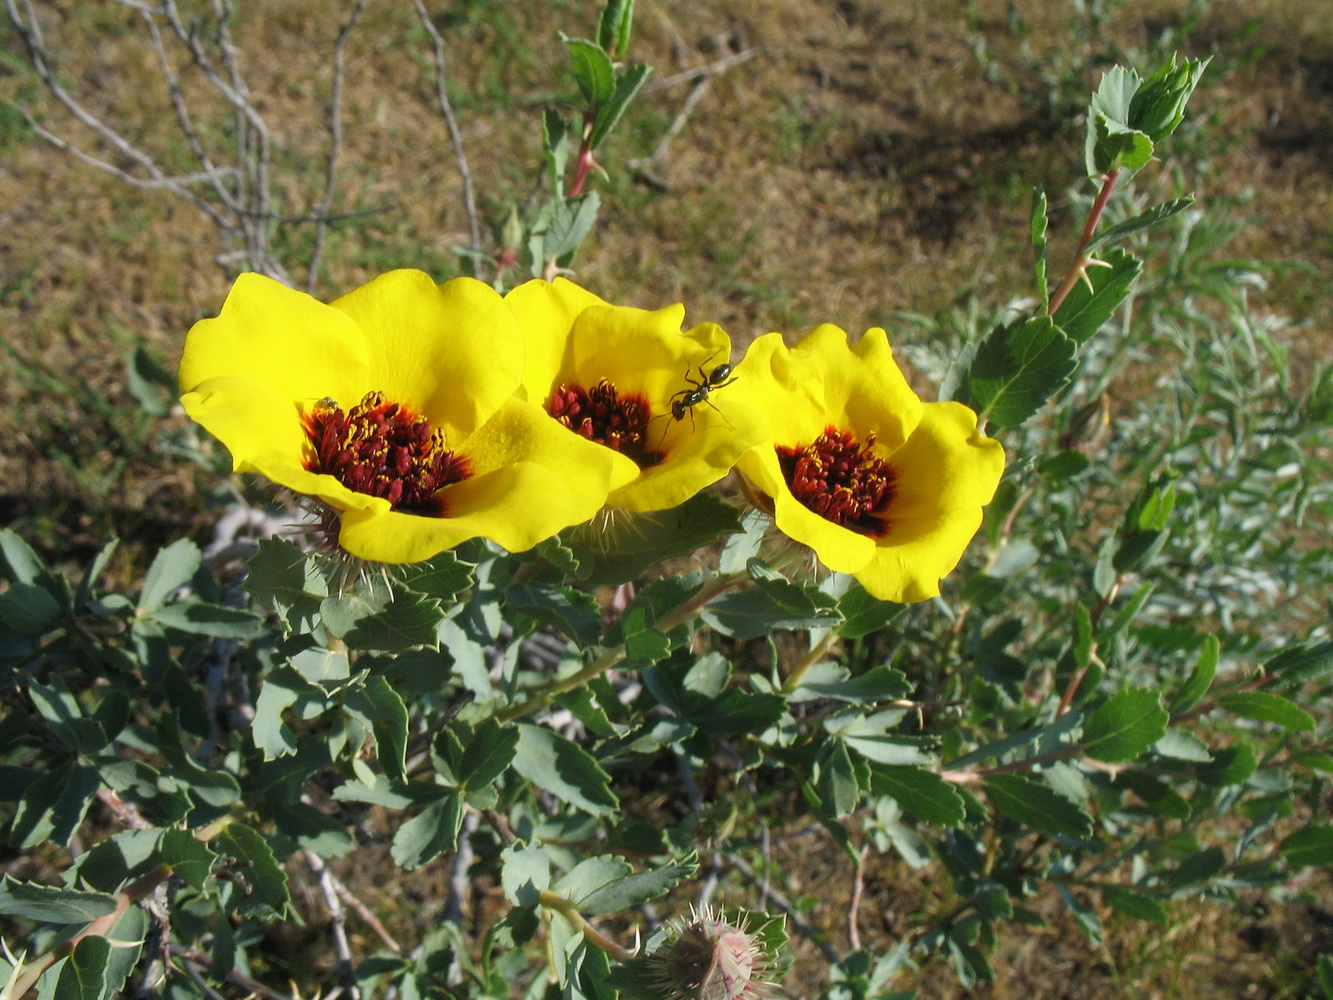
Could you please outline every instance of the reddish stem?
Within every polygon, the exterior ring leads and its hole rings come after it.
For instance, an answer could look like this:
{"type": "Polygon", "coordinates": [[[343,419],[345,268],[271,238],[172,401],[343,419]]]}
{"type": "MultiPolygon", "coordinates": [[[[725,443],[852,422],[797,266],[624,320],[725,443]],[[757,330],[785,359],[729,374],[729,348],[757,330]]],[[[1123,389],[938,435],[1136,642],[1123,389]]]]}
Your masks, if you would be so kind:
{"type": "Polygon", "coordinates": [[[1082,233],[1074,261],[1058,289],[1050,299],[1048,314],[1054,315],[1074,285],[1085,272],[1091,257],[1083,250],[1092,240],[1120,173],[1120,168],[1115,168],[1104,175],[1101,189],[1094,202],[1082,233]]]}
{"type": "Polygon", "coordinates": [[[588,175],[593,165],[592,153],[589,143],[591,132],[592,120],[591,115],[585,113],[585,127],[573,174],[570,183],[567,197],[573,198],[581,194],[588,175]]]}

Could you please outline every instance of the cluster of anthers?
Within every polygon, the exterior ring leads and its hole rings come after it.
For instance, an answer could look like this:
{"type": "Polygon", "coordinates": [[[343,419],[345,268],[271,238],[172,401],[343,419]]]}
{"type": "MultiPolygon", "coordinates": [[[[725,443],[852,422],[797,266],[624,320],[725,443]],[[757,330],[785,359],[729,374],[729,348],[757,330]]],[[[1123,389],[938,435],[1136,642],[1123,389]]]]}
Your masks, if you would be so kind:
{"type": "Polygon", "coordinates": [[[863,444],[858,444],[853,434],[829,427],[809,445],[794,447],[778,446],[776,450],[781,469],[794,497],[806,507],[831,522],[873,537],[884,533],[884,523],[875,516],[893,497],[894,474],[890,464],[873,453],[876,434],[870,433],[863,444]]]}
{"type": "Polygon", "coordinates": [[[387,499],[395,511],[439,517],[447,515],[446,503],[438,490],[468,478],[471,472],[466,458],[448,449],[442,428],[432,428],[428,419],[399,403],[390,401],[380,392],[369,392],[354,406],[344,411],[331,399],[320,400],[304,417],[304,423],[314,454],[305,462],[308,471],[331,475],[351,491],[387,499]]]}

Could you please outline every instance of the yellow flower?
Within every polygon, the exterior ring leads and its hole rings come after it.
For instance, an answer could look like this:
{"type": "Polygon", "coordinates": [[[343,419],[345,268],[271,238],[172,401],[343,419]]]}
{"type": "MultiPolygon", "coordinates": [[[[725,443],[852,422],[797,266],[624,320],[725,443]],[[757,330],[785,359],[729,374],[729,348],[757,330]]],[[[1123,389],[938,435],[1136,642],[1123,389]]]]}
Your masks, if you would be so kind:
{"type": "Polygon", "coordinates": [[[236,471],[253,471],[316,501],[326,528],[345,552],[364,559],[391,563],[419,561],[479,535],[517,552],[593,515],[604,503],[613,465],[602,450],[555,427],[539,408],[515,398],[525,356],[519,327],[498,294],[481,282],[461,277],[439,286],[423,272],[402,270],[386,273],[328,305],[257,274],[238,277],[218,317],[198,322],[188,334],[179,373],[185,411],[231,450],[236,471]]]}
{"type": "Polygon", "coordinates": [[[521,396],[539,405],[572,434],[602,444],[616,464],[608,505],[639,512],[675,507],[728,473],[742,453],[765,438],[765,422],[757,413],[739,404],[731,392],[729,337],[715,324],[705,323],[681,333],[685,307],[677,305],[654,311],[612,305],[565,279],[530,281],[510,291],[504,300],[521,324],[527,352],[521,396]]]}
{"type": "Polygon", "coordinates": [[[819,326],[790,349],[776,332],[756,339],[739,368],[743,378],[733,391],[737,400],[770,416],[772,439],[744,455],[737,466],[771,502],[776,526],[786,535],[812,548],[828,568],[853,575],[876,598],[898,602],[920,601],[939,594],[939,580],[957,565],[998,485],[1005,464],[1002,446],[978,432],[975,413],[959,403],[923,403],[912,391],[895,363],[884,330],[872,329],[853,347],[843,330],[828,324],[819,326]]]}

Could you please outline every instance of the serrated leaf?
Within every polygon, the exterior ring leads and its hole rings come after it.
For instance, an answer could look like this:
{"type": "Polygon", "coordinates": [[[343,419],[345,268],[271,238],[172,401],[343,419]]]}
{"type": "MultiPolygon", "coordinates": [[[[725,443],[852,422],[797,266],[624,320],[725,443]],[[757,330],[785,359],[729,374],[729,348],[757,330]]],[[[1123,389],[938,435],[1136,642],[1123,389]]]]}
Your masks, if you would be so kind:
{"type": "Polygon", "coordinates": [[[506,847],[501,854],[501,885],[506,897],[518,907],[533,907],[537,905],[541,892],[550,888],[550,860],[546,849],[538,845],[527,846],[516,843],[506,847]]]}
{"type": "Polygon", "coordinates": [[[103,1000],[103,992],[106,986],[106,968],[111,956],[111,945],[107,938],[100,935],[90,935],[79,940],[61,969],[56,983],[55,992],[59,1000],[103,1000]]]}
{"type": "Polygon", "coordinates": [[[555,261],[573,252],[594,226],[600,206],[600,198],[594,190],[570,200],[557,203],[551,207],[550,215],[542,231],[542,256],[545,261],[555,261]]]}
{"type": "Polygon", "coordinates": [[[445,852],[456,849],[463,816],[462,795],[457,793],[444,793],[439,800],[430,804],[418,814],[401,825],[394,835],[391,852],[394,862],[404,868],[417,869],[445,852]]]}
{"type": "Polygon", "coordinates": [[[1013,324],[998,326],[978,344],[965,383],[971,403],[981,416],[999,427],[1015,427],[1026,421],[1067,384],[1078,363],[1074,358],[1076,345],[1048,316],[1037,316],[1013,324]]]}
{"type": "Polygon", "coordinates": [[[229,807],[241,799],[241,790],[236,778],[227,771],[202,767],[185,749],[182,735],[176,715],[164,715],[157,724],[158,747],[163,757],[170,766],[170,774],[183,785],[193,800],[203,805],[220,809],[229,807]]]}
{"type": "Polygon", "coordinates": [[[395,587],[392,599],[382,610],[358,619],[344,637],[348,646],[355,649],[397,653],[420,647],[438,648],[438,624],[446,617],[439,600],[395,587]]]}
{"type": "Polygon", "coordinates": [[[371,676],[361,689],[349,692],[345,700],[346,710],[372,729],[375,736],[377,757],[391,781],[406,781],[405,765],[408,734],[408,714],[403,700],[383,676],[371,676]]]}
{"type": "Polygon", "coordinates": [[[838,610],[843,618],[842,624],[837,627],[838,634],[849,640],[860,638],[884,629],[906,611],[909,606],[880,600],[869,594],[861,584],[856,583],[843,594],[838,603],[838,610]]]}
{"type": "Polygon", "coordinates": [[[628,50],[633,18],[634,0],[607,0],[598,18],[597,42],[611,58],[623,58],[628,50]]]}
{"type": "Polygon", "coordinates": [[[669,864],[657,869],[630,875],[616,880],[583,897],[577,904],[580,910],[587,915],[596,916],[617,912],[661,896],[696,873],[698,866],[692,861],[669,864]]]}
{"type": "MultiPolygon", "coordinates": [[[[543,115],[543,148],[553,192],[557,198],[563,197],[565,171],[569,153],[569,134],[563,118],[557,110],[548,108],[543,115]]],[[[512,246],[516,245],[517,241],[505,245],[512,246]]]]}
{"type": "Polygon", "coordinates": [[[281,539],[262,539],[259,544],[259,551],[248,561],[245,587],[259,603],[273,610],[285,625],[290,626],[302,619],[310,619],[317,613],[321,601],[329,596],[327,581],[319,570],[315,559],[292,543],[281,539]]]}
{"type": "Polygon", "coordinates": [[[1212,763],[1197,765],[1196,773],[1200,780],[1210,785],[1221,786],[1238,785],[1248,780],[1257,770],[1258,762],[1254,749],[1246,743],[1240,743],[1235,746],[1214,750],[1212,763]]]}
{"type": "Polygon", "coordinates": [[[1047,245],[1048,216],[1046,194],[1042,188],[1038,187],[1034,189],[1033,203],[1030,214],[1030,239],[1034,254],[1034,277],[1037,288],[1039,301],[1043,312],[1048,311],[1049,301],[1049,287],[1048,283],[1049,257],[1047,245]]]}
{"type": "Polygon", "coordinates": [[[716,598],[703,610],[702,617],[712,627],[733,638],[749,639],[767,635],[776,629],[805,629],[834,626],[841,622],[836,600],[816,587],[791,581],[771,572],[758,569],[758,560],[751,560],[751,573],[756,585],[750,589],[727,592],[716,598]]]}
{"type": "Polygon", "coordinates": [[[116,897],[105,893],[83,891],[19,881],[6,874],[0,888],[0,914],[46,923],[71,925],[87,923],[116,911],[117,906],[116,897]]]}
{"type": "Polygon", "coordinates": [[[171,828],[164,831],[161,846],[162,859],[172,870],[173,874],[198,891],[204,893],[218,855],[186,829],[171,828]]]}
{"type": "Polygon", "coordinates": [[[1309,867],[1320,867],[1325,868],[1333,866],[1333,827],[1309,827],[1297,831],[1284,838],[1280,845],[1283,856],[1289,864],[1296,868],[1309,867]]]}
{"type": "Polygon", "coordinates": [[[1147,750],[1165,734],[1169,718],[1168,713],[1162,708],[1160,695],[1154,691],[1144,689],[1122,691],[1108,699],[1085,723],[1082,743],[1085,754],[1095,759],[1110,762],[1118,762],[1132,760],[1147,750]]]}
{"type": "Polygon", "coordinates": [[[1216,635],[1209,635],[1205,639],[1197,661],[1190,677],[1171,703],[1171,714],[1176,717],[1188,710],[1198,703],[1207,692],[1213,681],[1219,661],[1220,645],[1216,635]]]}
{"type": "Polygon", "coordinates": [[[876,792],[890,796],[907,812],[930,824],[945,826],[956,826],[963,822],[966,815],[964,800],[955,788],[937,774],[916,767],[904,766],[876,765],[872,767],[872,785],[876,792]]]}
{"type": "Polygon", "coordinates": [[[1218,695],[1217,702],[1219,708],[1242,717],[1276,724],[1298,731],[1314,731],[1316,722],[1309,713],[1284,697],[1264,691],[1237,691],[1218,695]]]}
{"type": "Polygon", "coordinates": [[[835,739],[826,741],[821,747],[816,757],[817,776],[815,787],[824,810],[830,817],[842,817],[853,811],[860,802],[861,789],[852,760],[844,743],[835,739]]]}
{"type": "Polygon", "coordinates": [[[476,729],[464,749],[458,769],[458,779],[466,790],[475,791],[489,786],[508,768],[516,753],[519,735],[513,727],[503,727],[493,720],[487,720],[476,729]]]}
{"type": "Polygon", "coordinates": [[[1109,244],[1138,232],[1145,231],[1158,225],[1194,204],[1194,198],[1190,196],[1184,198],[1176,199],[1154,207],[1118,224],[1109,227],[1090,241],[1084,249],[1084,253],[1091,254],[1098,248],[1109,244]]]}
{"type": "Polygon", "coordinates": [[[593,595],[568,587],[560,588],[537,584],[513,584],[506,589],[504,599],[507,604],[542,623],[556,629],[572,640],[583,650],[596,643],[601,636],[601,610],[593,595]]]}
{"type": "Polygon", "coordinates": [[[635,64],[627,69],[616,79],[614,91],[609,99],[598,107],[588,141],[589,149],[596,150],[615,128],[627,108],[652,73],[652,67],[642,64],[635,64]]]}
{"type": "Polygon", "coordinates": [[[1146,895],[1118,887],[1106,886],[1100,888],[1104,900],[1116,911],[1126,916],[1149,922],[1161,927],[1168,927],[1169,917],[1166,910],[1160,902],[1146,895]]]}
{"type": "Polygon", "coordinates": [[[268,814],[273,823],[275,833],[293,842],[301,848],[324,858],[342,857],[357,845],[344,823],[303,802],[270,802],[268,809],[268,814]]]}
{"type": "Polygon", "coordinates": [[[720,498],[702,491],[676,508],[648,513],[621,512],[607,524],[581,526],[564,531],[559,538],[575,552],[586,575],[585,580],[590,586],[615,586],[634,579],[653,567],[667,560],[690,555],[711,544],[724,535],[742,530],[739,512],[720,498]]]}
{"type": "Polygon", "coordinates": [[[1042,782],[1024,775],[1000,773],[987,776],[983,786],[995,807],[1011,819],[1040,832],[1049,834],[1086,838],[1092,834],[1092,819],[1083,810],[1042,782]]]}
{"type": "Polygon", "coordinates": [[[474,564],[463,560],[452,550],[446,550],[428,560],[405,567],[401,583],[407,590],[438,600],[445,606],[452,604],[457,597],[473,585],[474,564]]]}
{"type": "Polygon", "coordinates": [[[241,609],[209,604],[193,599],[184,599],[145,613],[145,618],[167,628],[172,628],[194,635],[242,640],[259,638],[265,634],[266,628],[262,619],[253,613],[241,609]]]}
{"type": "Polygon", "coordinates": [[[198,546],[188,539],[180,539],[160,551],[148,569],[137,607],[138,613],[142,616],[155,611],[163,606],[171,594],[190,580],[202,565],[202,555],[198,546]]]}
{"type": "Polygon", "coordinates": [[[1203,882],[1209,881],[1222,872],[1226,865],[1226,856],[1221,847],[1211,847],[1186,856],[1176,868],[1163,874],[1163,881],[1172,891],[1203,882]]]}
{"type": "Polygon", "coordinates": [[[606,815],[618,808],[619,800],[611,789],[609,777],[592,756],[576,744],[548,730],[531,724],[522,723],[517,726],[520,736],[513,764],[514,769],[537,787],[593,815],[606,815]]]}
{"type": "Polygon", "coordinates": [[[286,876],[265,839],[258,831],[242,823],[234,822],[226,827],[218,837],[218,844],[240,863],[236,870],[244,880],[243,892],[233,897],[238,912],[244,916],[254,916],[264,919],[285,914],[290,898],[286,876]]]}
{"type": "Polygon", "coordinates": [[[1287,647],[1264,663],[1264,671],[1278,679],[1278,685],[1284,689],[1290,689],[1321,677],[1333,669],[1333,640],[1311,644],[1302,643],[1287,647]]]}
{"type": "Polygon", "coordinates": [[[1141,262],[1125,251],[1113,248],[1106,251],[1100,259],[1102,266],[1090,266],[1086,271],[1088,282],[1080,281],[1074,284],[1052,318],[1054,324],[1076,344],[1083,344],[1097,333],[1127,296],[1130,288],[1142,268],[1141,262]]]}
{"type": "Polygon", "coordinates": [[[611,99],[615,88],[615,73],[612,59],[602,47],[593,42],[584,39],[566,38],[565,42],[569,50],[575,79],[586,101],[596,107],[611,99]]]}

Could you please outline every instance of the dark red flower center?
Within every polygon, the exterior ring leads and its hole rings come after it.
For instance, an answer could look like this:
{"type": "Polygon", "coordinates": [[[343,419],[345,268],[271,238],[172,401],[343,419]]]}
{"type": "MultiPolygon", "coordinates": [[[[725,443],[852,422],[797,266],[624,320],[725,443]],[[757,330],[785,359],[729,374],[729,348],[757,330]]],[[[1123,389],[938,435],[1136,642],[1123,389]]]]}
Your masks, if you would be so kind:
{"type": "Polygon", "coordinates": [[[547,413],[565,426],[584,437],[626,455],[642,468],[658,464],[662,459],[661,453],[648,445],[648,426],[651,420],[650,405],[643,394],[619,394],[614,384],[607,379],[602,379],[589,390],[579,385],[563,383],[557,386],[546,404],[547,413]]]}
{"type": "Polygon", "coordinates": [[[887,526],[876,516],[893,498],[894,474],[889,464],[872,452],[875,434],[869,434],[864,444],[858,444],[853,434],[829,426],[815,441],[802,447],[777,446],[776,451],[783,474],[795,498],[812,511],[831,522],[866,535],[877,536],[884,534],[887,526]]]}
{"type": "Polygon", "coordinates": [[[387,499],[395,511],[441,518],[447,514],[445,500],[436,493],[443,487],[470,477],[469,462],[446,447],[443,429],[431,427],[428,419],[413,412],[403,404],[388,401],[381,392],[370,392],[356,405],[345,411],[330,399],[323,400],[304,415],[304,423],[315,454],[305,464],[309,471],[333,476],[351,491],[387,499]]]}

